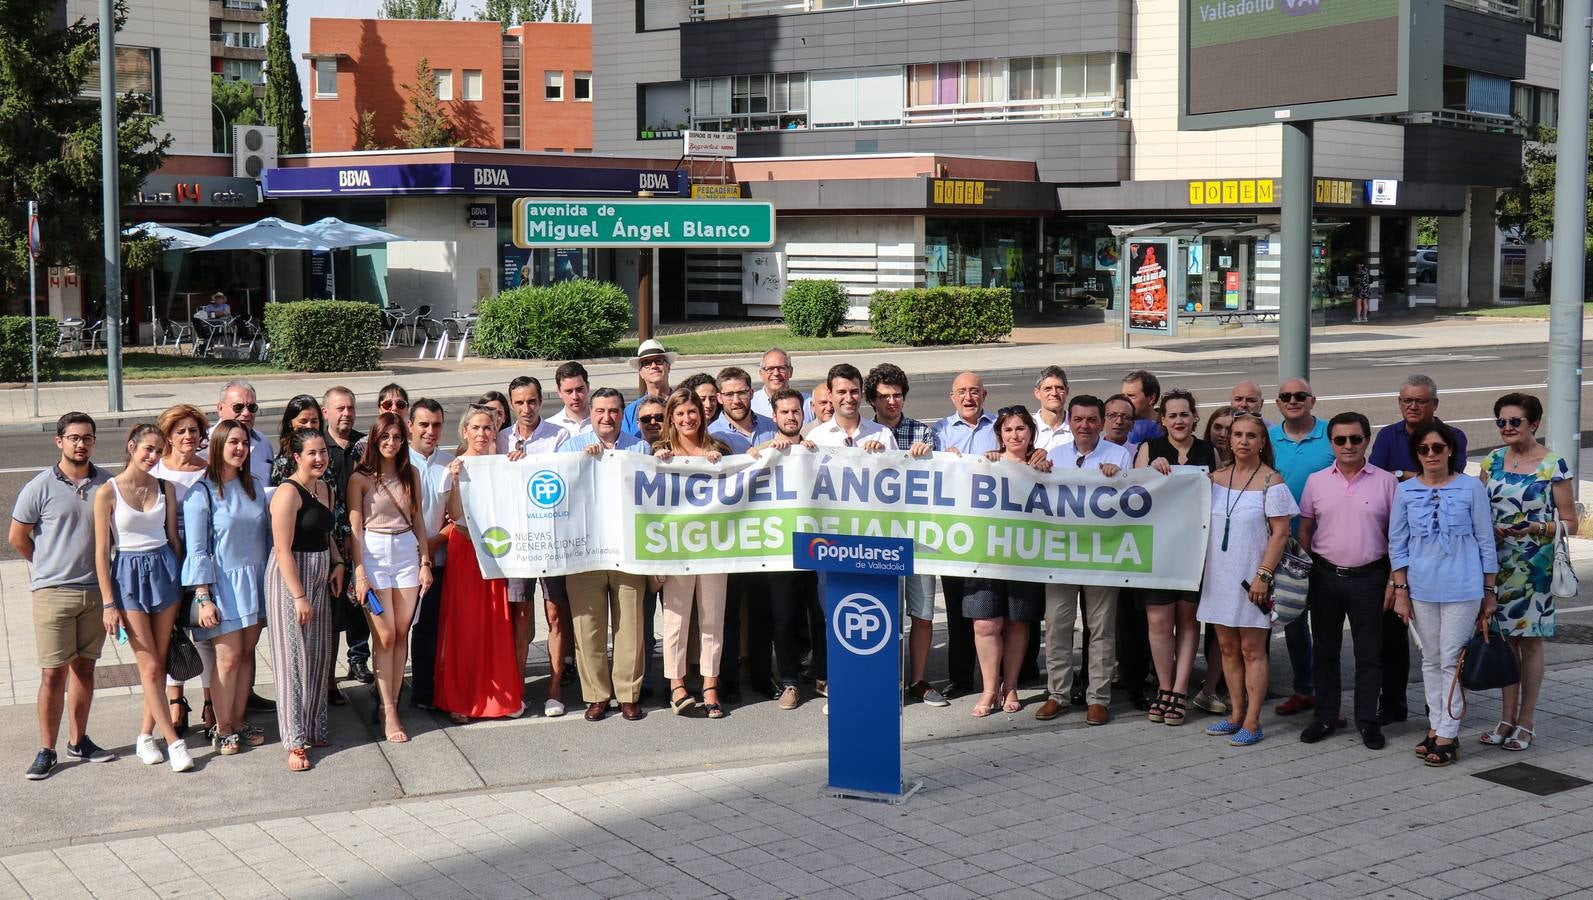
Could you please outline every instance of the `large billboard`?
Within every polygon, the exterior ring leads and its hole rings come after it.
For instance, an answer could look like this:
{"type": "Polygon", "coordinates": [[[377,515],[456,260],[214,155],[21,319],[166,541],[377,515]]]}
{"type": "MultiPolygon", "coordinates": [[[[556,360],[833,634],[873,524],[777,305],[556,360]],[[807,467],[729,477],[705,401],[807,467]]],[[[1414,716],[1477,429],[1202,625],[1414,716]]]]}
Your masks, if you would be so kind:
{"type": "Polygon", "coordinates": [[[1437,109],[1441,104],[1442,0],[1180,0],[1180,127],[1188,129],[1222,128],[1284,121],[1342,118],[1437,109]]]}

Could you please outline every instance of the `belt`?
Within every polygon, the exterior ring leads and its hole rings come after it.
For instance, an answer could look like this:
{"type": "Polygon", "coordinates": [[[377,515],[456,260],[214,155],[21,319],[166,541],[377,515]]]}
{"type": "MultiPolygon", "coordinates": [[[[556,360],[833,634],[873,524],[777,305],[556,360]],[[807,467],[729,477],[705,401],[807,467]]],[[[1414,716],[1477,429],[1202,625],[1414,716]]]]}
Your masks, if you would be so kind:
{"type": "Polygon", "coordinates": [[[1350,578],[1375,572],[1388,570],[1390,564],[1387,557],[1381,558],[1370,563],[1359,566],[1349,567],[1339,566],[1324,558],[1318,556],[1315,560],[1315,565],[1341,578],[1350,578]]]}

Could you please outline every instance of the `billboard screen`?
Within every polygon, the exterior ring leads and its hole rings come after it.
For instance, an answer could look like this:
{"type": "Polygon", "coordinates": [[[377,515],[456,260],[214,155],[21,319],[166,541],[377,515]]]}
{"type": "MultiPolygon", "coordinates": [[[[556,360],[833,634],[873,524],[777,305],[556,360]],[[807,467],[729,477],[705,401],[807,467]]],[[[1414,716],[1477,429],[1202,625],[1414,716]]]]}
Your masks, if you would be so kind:
{"type": "Polygon", "coordinates": [[[1440,0],[1181,0],[1181,124],[1187,128],[1212,128],[1290,120],[1334,118],[1407,112],[1439,106],[1442,12],[1440,0]]]}

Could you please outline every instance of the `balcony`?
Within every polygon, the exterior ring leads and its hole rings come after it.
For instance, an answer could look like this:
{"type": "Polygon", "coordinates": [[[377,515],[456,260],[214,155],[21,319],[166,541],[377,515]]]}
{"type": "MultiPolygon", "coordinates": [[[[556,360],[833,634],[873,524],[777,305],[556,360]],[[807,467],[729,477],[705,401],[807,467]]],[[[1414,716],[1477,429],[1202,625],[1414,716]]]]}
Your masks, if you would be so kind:
{"type": "Polygon", "coordinates": [[[1029,122],[1051,120],[1121,117],[1125,115],[1125,102],[1119,97],[1072,97],[1055,99],[994,101],[986,103],[970,103],[914,106],[905,109],[903,125],[934,125],[995,122],[1029,122]]]}
{"type": "Polygon", "coordinates": [[[918,2],[925,0],[690,0],[690,20],[695,22],[772,15],[786,15],[918,2]]]}
{"type": "Polygon", "coordinates": [[[1531,22],[1531,17],[1522,13],[1520,4],[1509,0],[1445,0],[1446,4],[1461,8],[1475,11],[1500,18],[1524,22],[1531,22]]]}
{"type": "Polygon", "coordinates": [[[238,22],[264,22],[265,6],[263,0],[209,0],[209,19],[216,20],[238,22]]]}

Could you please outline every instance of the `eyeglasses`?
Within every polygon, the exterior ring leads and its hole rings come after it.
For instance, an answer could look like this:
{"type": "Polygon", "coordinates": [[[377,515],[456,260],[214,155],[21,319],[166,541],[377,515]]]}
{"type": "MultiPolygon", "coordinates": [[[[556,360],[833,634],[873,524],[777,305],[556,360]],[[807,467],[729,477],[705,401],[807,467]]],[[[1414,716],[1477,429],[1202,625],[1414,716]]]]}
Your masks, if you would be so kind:
{"type": "Polygon", "coordinates": [[[794,370],[791,365],[776,365],[774,366],[762,366],[761,371],[767,374],[790,373],[794,370]]]}
{"type": "Polygon", "coordinates": [[[97,436],[93,434],[83,435],[69,434],[61,436],[61,440],[65,443],[76,445],[90,445],[96,442],[97,436]]]}
{"type": "Polygon", "coordinates": [[[846,436],[844,439],[844,446],[849,448],[855,446],[854,438],[850,436],[846,436]]]}
{"type": "Polygon", "coordinates": [[[1401,397],[1397,400],[1400,406],[1413,406],[1418,407],[1428,405],[1434,401],[1424,398],[1413,398],[1401,397]]]}
{"type": "Polygon", "coordinates": [[[752,394],[751,389],[736,391],[720,391],[718,395],[728,398],[740,398],[744,399],[749,398],[752,394]]]}
{"type": "Polygon", "coordinates": [[[1422,444],[1416,448],[1417,453],[1422,456],[1435,456],[1443,454],[1449,450],[1448,444],[1441,442],[1436,443],[1422,444]]]}
{"type": "Polygon", "coordinates": [[[997,416],[1016,415],[1028,415],[1029,412],[1024,405],[1015,405],[998,409],[997,416]]]}
{"type": "Polygon", "coordinates": [[[231,410],[234,415],[240,414],[246,410],[251,414],[258,413],[259,407],[257,403],[252,402],[247,404],[241,403],[235,403],[231,404],[231,410]]]}
{"type": "Polygon", "coordinates": [[[1130,420],[1134,417],[1132,413],[1127,413],[1119,412],[1117,413],[1106,413],[1105,418],[1109,420],[1115,420],[1119,421],[1124,420],[1130,420]]]}
{"type": "Polygon", "coordinates": [[[1277,396],[1278,401],[1283,403],[1296,402],[1304,402],[1312,398],[1312,394],[1306,391],[1298,391],[1294,392],[1280,392],[1277,396]]]}
{"type": "Polygon", "coordinates": [[[638,416],[638,422],[642,424],[655,425],[660,424],[664,421],[664,417],[661,413],[656,415],[638,416]]]}
{"type": "Polygon", "coordinates": [[[1520,428],[1526,420],[1520,417],[1512,417],[1506,418],[1502,417],[1495,420],[1496,424],[1499,429],[1510,428],[1520,428]]]}
{"type": "Polygon", "coordinates": [[[904,393],[890,392],[876,392],[875,402],[886,403],[897,402],[895,403],[904,402],[906,396],[904,393]]]}
{"type": "Polygon", "coordinates": [[[408,409],[410,403],[406,400],[400,399],[389,399],[380,401],[379,405],[381,409],[388,411],[403,411],[408,409]]]}
{"type": "Polygon", "coordinates": [[[1343,446],[1347,445],[1358,446],[1365,442],[1365,437],[1360,434],[1350,434],[1348,435],[1337,435],[1332,437],[1332,442],[1337,446],[1343,446]]]}
{"type": "Polygon", "coordinates": [[[983,388],[973,387],[975,388],[963,388],[952,391],[952,397],[966,397],[979,396],[983,394],[983,388]]]}

